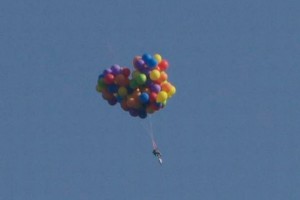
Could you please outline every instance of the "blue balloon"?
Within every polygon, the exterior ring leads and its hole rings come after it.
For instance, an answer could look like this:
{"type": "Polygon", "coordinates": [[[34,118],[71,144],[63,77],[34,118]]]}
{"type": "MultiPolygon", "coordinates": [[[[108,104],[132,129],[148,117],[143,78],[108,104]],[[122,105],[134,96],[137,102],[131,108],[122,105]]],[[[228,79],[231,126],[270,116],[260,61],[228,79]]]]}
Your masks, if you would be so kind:
{"type": "Polygon", "coordinates": [[[121,103],[123,99],[121,96],[117,96],[116,98],[118,103],[121,103]]]}
{"type": "Polygon", "coordinates": [[[103,78],[105,77],[103,76],[105,75],[101,74],[98,76],[98,80],[99,80],[103,78]]]}
{"type": "Polygon", "coordinates": [[[153,68],[157,66],[157,61],[153,58],[152,58],[147,61],[149,62],[146,62],[147,66],[149,66],[149,68],[153,68]]]}
{"type": "Polygon", "coordinates": [[[147,113],[143,110],[141,110],[140,112],[139,110],[138,116],[143,119],[145,119],[147,117],[147,113]]]}
{"type": "Polygon", "coordinates": [[[110,86],[109,84],[107,88],[110,93],[117,93],[118,89],[118,86],[114,84],[111,84],[110,86]]]}
{"type": "Polygon", "coordinates": [[[142,95],[139,96],[140,101],[144,104],[148,103],[149,101],[149,97],[148,93],[144,92],[140,94],[142,95]]]}
{"type": "Polygon", "coordinates": [[[146,54],[146,53],[142,55],[142,58],[146,64],[147,64],[150,59],[152,59],[152,56],[150,54],[146,54]]]}

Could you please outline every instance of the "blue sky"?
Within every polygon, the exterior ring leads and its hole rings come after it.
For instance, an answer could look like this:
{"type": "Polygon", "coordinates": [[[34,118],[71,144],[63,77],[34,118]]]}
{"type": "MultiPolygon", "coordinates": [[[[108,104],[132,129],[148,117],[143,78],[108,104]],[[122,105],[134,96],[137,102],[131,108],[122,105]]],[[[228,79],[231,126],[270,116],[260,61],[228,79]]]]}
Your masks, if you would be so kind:
{"type": "Polygon", "coordinates": [[[0,199],[6,200],[125,199],[173,199],[238,200],[283,199],[296,200],[300,198],[300,147],[299,143],[300,113],[300,48],[299,44],[300,26],[300,4],[296,1],[263,0],[241,1],[234,0],[224,1],[211,0],[163,1],[98,1],[94,0],[84,1],[19,1],[3,0],[0,4],[0,45],[0,199]],[[130,67],[133,57],[146,52],[161,54],[170,61],[169,80],[177,86],[177,93],[168,103],[167,107],[146,120],[131,117],[117,106],[109,106],[95,90],[98,75],[106,68],[115,63],[130,67]],[[151,124],[164,158],[164,164],[161,168],[151,153],[151,142],[146,129],[151,124]]]}

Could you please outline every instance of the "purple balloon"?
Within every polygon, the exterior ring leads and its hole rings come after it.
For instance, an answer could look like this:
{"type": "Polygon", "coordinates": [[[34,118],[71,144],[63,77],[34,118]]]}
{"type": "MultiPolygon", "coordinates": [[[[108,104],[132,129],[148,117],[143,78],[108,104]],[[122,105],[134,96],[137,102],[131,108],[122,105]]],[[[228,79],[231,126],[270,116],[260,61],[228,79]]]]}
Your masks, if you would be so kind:
{"type": "Polygon", "coordinates": [[[143,71],[145,67],[145,62],[141,59],[139,59],[139,60],[135,62],[135,68],[140,71],[143,71]]]}
{"type": "Polygon", "coordinates": [[[144,68],[141,70],[139,71],[143,72],[146,76],[149,76],[151,71],[153,70],[149,68],[148,69],[147,65],[144,65],[144,68]]]}
{"type": "Polygon", "coordinates": [[[151,91],[157,93],[161,91],[161,86],[159,84],[151,83],[150,86],[149,85],[151,91]]]}
{"type": "Polygon", "coordinates": [[[105,69],[103,72],[104,77],[105,76],[110,73],[112,73],[112,70],[110,69],[105,69]]]}
{"type": "Polygon", "coordinates": [[[115,98],[107,100],[109,104],[113,106],[114,105],[117,103],[117,99],[115,98]]]}
{"type": "Polygon", "coordinates": [[[134,117],[138,116],[138,111],[134,109],[130,109],[129,111],[130,115],[134,117]]]}
{"type": "Polygon", "coordinates": [[[115,64],[116,65],[112,65],[111,68],[110,68],[113,74],[116,75],[120,73],[121,73],[121,67],[119,65],[115,64]]]}

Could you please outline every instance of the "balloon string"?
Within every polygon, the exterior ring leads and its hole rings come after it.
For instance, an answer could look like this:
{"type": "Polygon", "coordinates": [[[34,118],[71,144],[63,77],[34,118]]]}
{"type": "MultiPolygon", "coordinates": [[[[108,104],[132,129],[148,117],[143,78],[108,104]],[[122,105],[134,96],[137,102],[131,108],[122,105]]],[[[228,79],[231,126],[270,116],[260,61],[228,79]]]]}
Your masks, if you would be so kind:
{"type": "Polygon", "coordinates": [[[146,121],[148,121],[148,125],[146,128],[146,125],[141,123],[148,134],[150,136],[152,143],[153,148],[155,149],[157,148],[157,144],[156,144],[154,136],[153,127],[152,121],[150,116],[149,115],[149,120],[146,121]]]}
{"type": "Polygon", "coordinates": [[[150,130],[152,143],[154,149],[157,149],[157,145],[154,138],[153,125],[151,118],[151,116],[149,116],[149,124],[150,128],[151,132],[150,130]]]}

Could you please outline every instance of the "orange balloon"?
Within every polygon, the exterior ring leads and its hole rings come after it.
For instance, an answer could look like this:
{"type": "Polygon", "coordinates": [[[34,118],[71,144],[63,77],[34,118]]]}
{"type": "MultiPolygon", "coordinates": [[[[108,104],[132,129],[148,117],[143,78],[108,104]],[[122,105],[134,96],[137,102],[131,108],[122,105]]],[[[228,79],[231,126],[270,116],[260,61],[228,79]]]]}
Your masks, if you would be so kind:
{"type": "Polygon", "coordinates": [[[160,74],[160,76],[156,81],[156,82],[161,83],[167,80],[168,78],[168,76],[166,72],[162,71],[160,74]]]}
{"type": "Polygon", "coordinates": [[[117,74],[119,75],[116,75],[114,82],[116,84],[121,86],[125,86],[127,82],[126,80],[128,79],[122,74],[117,74]]]}
{"type": "Polygon", "coordinates": [[[168,93],[169,93],[170,89],[171,91],[172,86],[169,82],[165,82],[161,84],[161,86],[162,90],[168,93]]]}
{"type": "Polygon", "coordinates": [[[132,93],[132,97],[136,99],[138,99],[138,98],[141,94],[141,92],[139,88],[136,88],[134,92],[132,93]]]}
{"type": "Polygon", "coordinates": [[[128,104],[127,106],[127,102],[128,101],[124,100],[121,102],[121,106],[124,111],[128,111],[129,109],[128,104]]]}
{"type": "Polygon", "coordinates": [[[134,98],[132,97],[131,97],[127,99],[127,105],[129,108],[133,108],[135,106],[136,102],[134,98]]]}
{"type": "Polygon", "coordinates": [[[103,89],[102,92],[102,97],[106,100],[110,100],[114,98],[114,95],[105,89],[103,89]]]}

